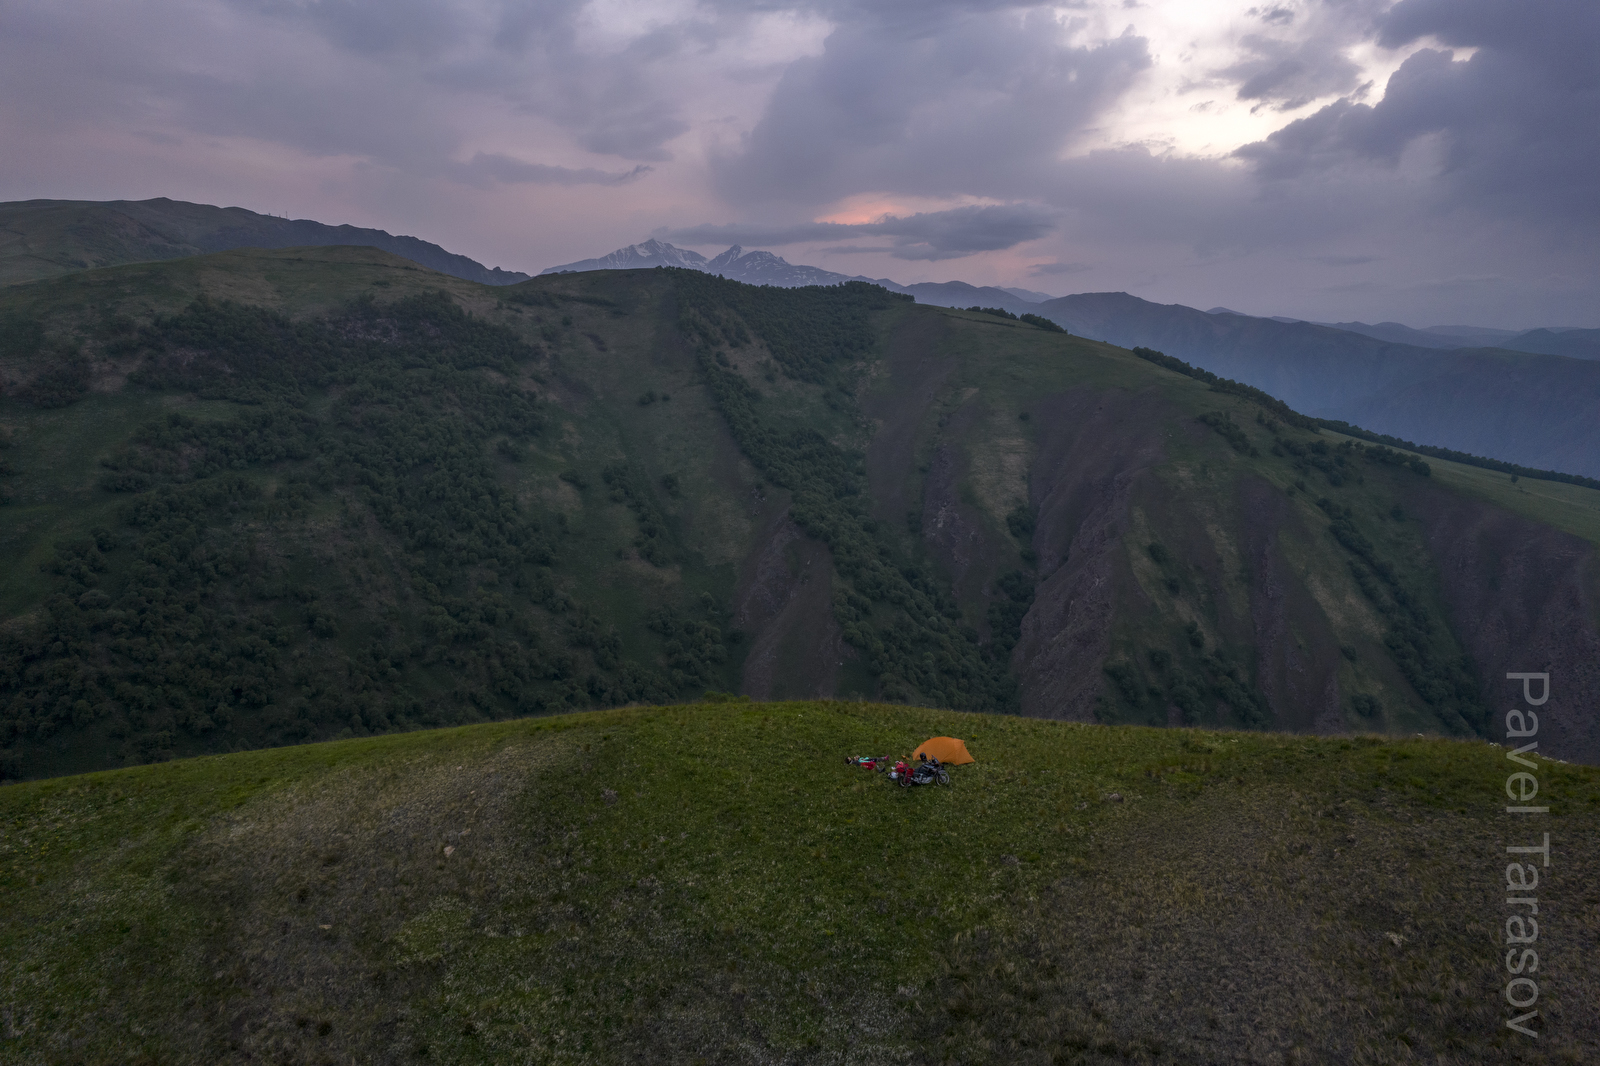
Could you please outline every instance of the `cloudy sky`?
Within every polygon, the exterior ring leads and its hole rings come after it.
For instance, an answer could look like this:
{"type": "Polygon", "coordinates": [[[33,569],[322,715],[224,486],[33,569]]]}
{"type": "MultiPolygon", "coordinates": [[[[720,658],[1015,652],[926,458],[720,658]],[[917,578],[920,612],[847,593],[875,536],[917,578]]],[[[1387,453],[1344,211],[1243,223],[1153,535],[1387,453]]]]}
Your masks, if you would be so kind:
{"type": "Polygon", "coordinates": [[[1582,0],[1098,0],[1039,5],[978,0],[0,0],[0,199],[172,197],[413,234],[488,263],[531,272],[656,236],[711,254],[735,242],[837,270],[908,282],[957,279],[1054,293],[1125,290],[1152,300],[1330,320],[1600,326],[1600,2],[1582,0]]]}

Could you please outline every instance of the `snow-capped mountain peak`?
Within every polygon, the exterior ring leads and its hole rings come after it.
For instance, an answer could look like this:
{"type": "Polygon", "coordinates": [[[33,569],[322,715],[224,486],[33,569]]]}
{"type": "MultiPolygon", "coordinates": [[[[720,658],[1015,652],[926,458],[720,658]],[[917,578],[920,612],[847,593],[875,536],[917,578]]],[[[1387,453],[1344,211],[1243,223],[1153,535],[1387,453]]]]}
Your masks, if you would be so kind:
{"type": "Polygon", "coordinates": [[[707,269],[707,260],[698,253],[653,239],[637,244],[631,245],[598,258],[579,261],[549,268],[540,273],[546,274],[607,269],[637,269],[664,266],[703,270],[707,269]]]}
{"type": "Polygon", "coordinates": [[[721,274],[744,254],[742,247],[736,244],[706,262],[704,269],[709,272],[721,274]]]}

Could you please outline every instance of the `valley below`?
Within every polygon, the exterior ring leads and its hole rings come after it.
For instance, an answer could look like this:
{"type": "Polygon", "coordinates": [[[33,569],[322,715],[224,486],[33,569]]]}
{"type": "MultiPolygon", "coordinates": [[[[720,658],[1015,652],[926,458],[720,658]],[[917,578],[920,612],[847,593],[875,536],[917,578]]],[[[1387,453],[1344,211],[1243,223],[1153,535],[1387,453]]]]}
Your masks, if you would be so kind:
{"type": "Polygon", "coordinates": [[[1542,751],[1571,761],[1600,761],[1593,721],[1600,492],[1421,457],[1330,432],[1255,389],[1171,372],[1157,359],[988,313],[925,307],[871,285],[760,289],[689,270],[593,271],[494,287],[446,277],[369,248],[236,252],[90,271],[5,289],[3,545],[15,564],[0,583],[4,776],[33,777],[210,752],[733,691],[764,698],[861,698],[1096,723],[1499,737],[1492,712],[1515,669],[1549,670],[1568,710],[1552,717],[1542,751]]]}
{"type": "Polygon", "coordinates": [[[1451,462],[1336,432],[1252,386],[998,313],[930,307],[871,284],[761,289],[689,269],[604,270],[492,285],[446,276],[374,248],[237,250],[73,273],[0,289],[0,551],[0,886],[0,1061],[31,1062],[1579,1062],[1600,1054],[1595,935],[1600,491],[1451,462]],[[1503,852],[1526,834],[1507,810],[1506,709],[1529,670],[1550,675],[1531,765],[1555,858],[1541,886],[1539,1043],[1508,1030],[1502,996],[1503,852]],[[846,756],[895,755],[936,734],[963,738],[977,759],[944,787],[899,790],[846,756]]]}

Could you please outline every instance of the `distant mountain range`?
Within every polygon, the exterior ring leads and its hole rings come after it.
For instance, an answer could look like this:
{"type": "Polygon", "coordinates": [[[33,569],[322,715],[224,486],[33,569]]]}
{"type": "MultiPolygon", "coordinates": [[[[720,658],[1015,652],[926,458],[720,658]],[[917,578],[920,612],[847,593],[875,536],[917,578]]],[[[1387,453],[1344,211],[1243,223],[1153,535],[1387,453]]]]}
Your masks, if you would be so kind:
{"type": "MultiPolygon", "coordinates": [[[[1310,323],[1361,334],[1376,339],[1418,347],[1453,350],[1472,347],[1497,348],[1539,354],[1563,355],[1582,359],[1600,359],[1600,330],[1575,327],[1547,327],[1518,331],[1458,325],[1434,326],[1419,330],[1396,322],[1370,324],[1358,322],[1314,322],[1310,323]]],[[[1242,315],[1228,308],[1218,307],[1208,310],[1209,314],[1242,315]]],[[[1271,315],[1272,322],[1291,323],[1306,321],[1271,315]]]]}
{"type": "MultiPolygon", "coordinates": [[[[1016,288],[981,287],[958,281],[904,285],[890,279],[848,275],[812,266],[793,264],[767,251],[746,251],[737,244],[713,258],[654,239],[598,257],[555,266],[540,272],[549,274],[606,269],[635,269],[668,266],[700,270],[747,283],[787,287],[863,281],[916,297],[919,302],[945,307],[994,306],[1016,313],[1039,313],[1039,306],[1057,298],[1045,293],[1016,288]]],[[[1519,331],[1449,324],[1419,330],[1393,321],[1371,325],[1360,322],[1311,322],[1280,316],[1258,319],[1286,325],[1309,324],[1355,333],[1373,339],[1415,347],[1446,350],[1490,347],[1536,354],[1560,355],[1583,359],[1600,359],[1600,329],[1550,327],[1519,331]]],[[[1203,313],[1255,318],[1219,305],[1203,313]]]]}
{"type": "Polygon", "coordinates": [[[1032,306],[1035,312],[1078,334],[1126,347],[1149,347],[1265,391],[1309,415],[1348,422],[1376,432],[1543,469],[1600,477],[1600,361],[1491,348],[1442,349],[1397,343],[1336,327],[1152,303],[1122,292],[1072,295],[1032,306]]]}
{"type": "Polygon", "coordinates": [[[150,200],[98,202],[59,200],[33,200],[0,204],[0,284],[14,284],[90,268],[178,258],[245,247],[272,249],[309,246],[372,246],[429,268],[461,279],[504,286],[527,280],[531,275],[489,267],[412,236],[395,236],[386,231],[264,215],[238,207],[223,208],[159,198],[150,200]]]}
{"type": "MultiPolygon", "coordinates": [[[[1121,345],[1153,347],[1208,370],[1261,388],[1309,414],[1351,422],[1370,430],[1530,466],[1600,477],[1600,330],[1555,327],[1517,332],[1467,326],[1436,326],[1421,331],[1398,323],[1315,323],[1153,303],[1122,293],[1081,294],[1053,299],[1032,290],[971,285],[960,281],[906,284],[792,264],[769,252],[733,246],[713,258],[654,239],[600,257],[552,267],[542,273],[673,266],[705,271],[750,284],[786,287],[867,281],[935,306],[980,306],[1041,315],[1080,335],[1121,345]]],[[[242,247],[279,248],[313,245],[373,246],[454,277],[496,286],[526,281],[530,275],[490,267],[417,238],[350,226],[337,226],[164,199],[103,202],[40,200],[0,204],[0,284],[11,284],[94,267],[175,258],[242,247]]]]}
{"type": "Polygon", "coordinates": [[[989,306],[1040,315],[1079,335],[1122,346],[1154,348],[1215,373],[1258,387],[1312,416],[1348,422],[1372,431],[1537,468],[1600,477],[1600,329],[1539,329],[1520,332],[1465,326],[1441,326],[1422,331],[1396,323],[1312,323],[1291,318],[1247,316],[1223,307],[1202,311],[1181,305],[1160,305],[1123,293],[1092,293],[1037,300],[1046,294],[953,282],[906,285],[792,264],[771,253],[733,247],[711,258],[653,239],[600,257],[551,268],[543,273],[673,266],[700,270],[752,284],[791,286],[867,281],[939,307],[989,306]]]}
{"type": "Polygon", "coordinates": [[[747,251],[735,244],[713,258],[654,239],[614,251],[606,256],[559,265],[542,271],[542,275],[609,269],[637,269],[664,266],[699,270],[749,284],[794,287],[810,285],[835,285],[851,281],[869,282],[898,293],[913,295],[919,302],[945,307],[998,306],[1017,313],[1034,309],[1039,302],[1052,299],[1048,294],[1019,289],[974,286],[960,281],[903,285],[888,279],[843,274],[812,266],[793,264],[767,251],[747,251]]]}

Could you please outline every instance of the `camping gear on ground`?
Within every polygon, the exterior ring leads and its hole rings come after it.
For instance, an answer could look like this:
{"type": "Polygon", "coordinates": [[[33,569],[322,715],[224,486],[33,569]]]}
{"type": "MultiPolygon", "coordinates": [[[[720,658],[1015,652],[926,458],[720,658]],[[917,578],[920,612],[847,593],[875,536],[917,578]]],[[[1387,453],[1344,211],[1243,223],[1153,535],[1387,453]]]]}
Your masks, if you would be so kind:
{"type": "Polygon", "coordinates": [[[950,785],[950,778],[948,772],[936,758],[922,760],[907,773],[903,773],[896,779],[898,784],[903,787],[937,784],[950,785]]]}
{"type": "Polygon", "coordinates": [[[864,756],[846,757],[847,764],[869,770],[883,771],[886,767],[889,756],[864,756]]]}
{"type": "Polygon", "coordinates": [[[915,750],[913,757],[919,759],[924,757],[936,759],[946,765],[963,765],[975,762],[962,740],[949,737],[934,737],[926,741],[915,750]]]}

